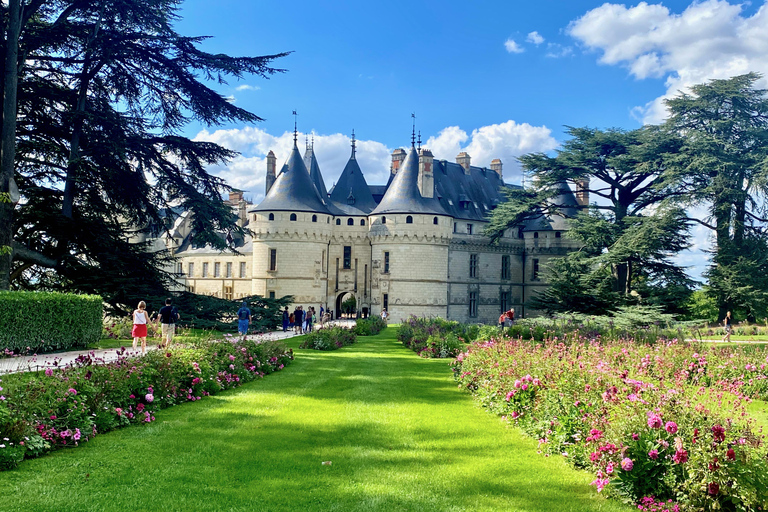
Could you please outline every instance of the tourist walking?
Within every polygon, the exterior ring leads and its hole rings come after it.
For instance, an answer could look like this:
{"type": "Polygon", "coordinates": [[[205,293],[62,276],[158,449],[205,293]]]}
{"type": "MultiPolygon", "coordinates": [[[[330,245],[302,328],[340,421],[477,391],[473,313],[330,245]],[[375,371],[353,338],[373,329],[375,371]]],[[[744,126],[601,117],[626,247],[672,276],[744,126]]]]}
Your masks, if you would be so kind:
{"type": "Polygon", "coordinates": [[[389,315],[386,309],[383,309],[381,313],[381,319],[385,321],[386,322],[387,320],[389,315]]]}
{"type": "Polygon", "coordinates": [[[502,312],[498,320],[499,327],[501,332],[503,333],[504,331],[506,316],[506,312],[502,312]]]}
{"type": "Polygon", "coordinates": [[[283,332],[286,332],[290,323],[290,315],[289,311],[288,306],[286,306],[283,312],[282,318],[282,322],[283,332]]]}
{"type": "Polygon", "coordinates": [[[309,307],[306,316],[306,327],[305,332],[309,333],[310,332],[312,331],[312,325],[314,321],[314,307],[309,307]]]}
{"type": "Polygon", "coordinates": [[[298,306],[294,312],[295,330],[296,334],[303,334],[303,314],[302,307],[298,306]]]}
{"type": "Polygon", "coordinates": [[[149,322],[149,316],[146,310],[146,304],[143,300],[138,303],[138,308],[133,313],[133,326],[132,330],[133,344],[133,349],[136,349],[140,339],[141,343],[142,354],[146,354],[147,325],[149,322]]]}
{"type": "Polygon", "coordinates": [[[725,331],[725,335],[722,339],[722,341],[731,343],[732,321],[731,312],[727,311],[726,315],[723,321],[725,331]]]}
{"type": "Polygon", "coordinates": [[[248,305],[246,301],[243,301],[241,307],[237,312],[238,318],[238,333],[242,336],[242,340],[245,340],[248,330],[251,319],[251,310],[247,307],[248,305]]]}
{"type": "Polygon", "coordinates": [[[167,348],[172,342],[175,332],[175,326],[180,317],[180,316],[176,307],[172,305],[172,298],[167,298],[165,302],[165,306],[158,311],[158,318],[161,324],[161,330],[162,340],[160,346],[167,348]]]}

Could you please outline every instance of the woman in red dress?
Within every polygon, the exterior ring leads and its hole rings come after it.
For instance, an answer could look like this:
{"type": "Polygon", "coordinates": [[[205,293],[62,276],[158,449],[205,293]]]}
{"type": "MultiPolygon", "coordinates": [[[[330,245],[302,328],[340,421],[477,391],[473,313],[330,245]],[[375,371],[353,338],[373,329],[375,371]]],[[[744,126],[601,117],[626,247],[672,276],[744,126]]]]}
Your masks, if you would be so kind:
{"type": "Polygon", "coordinates": [[[133,327],[132,331],[133,341],[133,348],[137,349],[138,341],[141,340],[142,355],[146,353],[147,326],[149,319],[146,310],[146,303],[143,301],[139,301],[138,308],[133,313],[133,327]]]}

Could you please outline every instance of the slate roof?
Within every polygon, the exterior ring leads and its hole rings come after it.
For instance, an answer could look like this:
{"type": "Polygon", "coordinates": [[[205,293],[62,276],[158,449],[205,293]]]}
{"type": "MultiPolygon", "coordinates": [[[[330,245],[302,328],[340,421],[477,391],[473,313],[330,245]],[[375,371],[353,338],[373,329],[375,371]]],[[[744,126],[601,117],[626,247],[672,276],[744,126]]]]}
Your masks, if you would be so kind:
{"type": "Polygon", "coordinates": [[[257,206],[249,210],[249,212],[270,211],[298,211],[330,214],[325,201],[321,198],[316,186],[313,182],[296,145],[296,141],[288,159],[266,196],[257,206]]]}
{"type": "Polygon", "coordinates": [[[411,147],[405,159],[390,184],[380,203],[371,213],[375,215],[390,213],[405,213],[451,215],[445,211],[437,197],[431,198],[424,198],[418,190],[419,158],[414,147],[411,147]]]}
{"type": "Polygon", "coordinates": [[[371,212],[377,205],[355,157],[355,153],[353,148],[352,154],[338,180],[330,193],[330,200],[339,205],[348,205],[360,210],[366,214],[371,212]]]}
{"type": "Polygon", "coordinates": [[[444,160],[433,160],[433,167],[436,195],[443,209],[450,215],[457,219],[468,220],[486,220],[492,209],[505,199],[502,190],[506,185],[498,173],[492,170],[476,167],[470,167],[470,173],[466,174],[463,167],[457,163],[444,160]]]}
{"type": "Polygon", "coordinates": [[[303,159],[305,166],[307,169],[313,182],[317,189],[320,197],[324,199],[328,197],[328,193],[313,149],[313,146],[309,146],[306,150],[303,159]]]}
{"type": "Polygon", "coordinates": [[[556,184],[554,188],[560,192],[552,200],[552,204],[556,205],[561,213],[560,215],[555,214],[548,217],[542,214],[525,222],[523,228],[524,231],[563,231],[568,229],[566,219],[575,217],[578,213],[578,203],[570,187],[564,181],[556,184]]]}

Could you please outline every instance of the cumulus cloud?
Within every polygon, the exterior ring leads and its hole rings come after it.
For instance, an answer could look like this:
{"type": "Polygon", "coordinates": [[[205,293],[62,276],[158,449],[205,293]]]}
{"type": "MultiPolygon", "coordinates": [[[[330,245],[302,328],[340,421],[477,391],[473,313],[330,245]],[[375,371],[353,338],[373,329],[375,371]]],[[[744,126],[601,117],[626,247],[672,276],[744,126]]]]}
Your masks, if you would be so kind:
{"type": "Polygon", "coordinates": [[[505,41],[504,45],[507,52],[512,53],[523,53],[524,49],[519,45],[513,39],[509,38],[505,41]]]}
{"type": "Polygon", "coordinates": [[[547,43],[547,52],[545,56],[549,58],[560,58],[570,56],[573,52],[573,48],[569,46],[565,46],[557,43],[547,43]]]}
{"type": "Polygon", "coordinates": [[[534,31],[529,33],[526,39],[527,42],[532,43],[538,46],[539,45],[545,41],[544,37],[543,37],[536,31],[534,31]]]}
{"type": "MultiPolygon", "coordinates": [[[[644,123],[658,123],[667,116],[664,99],[672,97],[692,85],[713,79],[724,78],[753,71],[768,74],[768,8],[764,4],[751,16],[744,16],[742,4],[732,4],[725,0],[707,0],[692,3],[681,13],[674,13],[661,4],[640,3],[632,7],[607,3],[589,11],[569,25],[567,32],[587,48],[601,53],[599,60],[603,64],[625,66],[636,79],[661,78],[665,80],[666,94],[634,109],[635,115],[644,123]]],[[[768,79],[763,78],[757,86],[768,87],[768,79]]]]}
{"type": "Polygon", "coordinates": [[[260,90],[259,86],[244,84],[238,86],[234,89],[237,91],[255,91],[260,90]]]}

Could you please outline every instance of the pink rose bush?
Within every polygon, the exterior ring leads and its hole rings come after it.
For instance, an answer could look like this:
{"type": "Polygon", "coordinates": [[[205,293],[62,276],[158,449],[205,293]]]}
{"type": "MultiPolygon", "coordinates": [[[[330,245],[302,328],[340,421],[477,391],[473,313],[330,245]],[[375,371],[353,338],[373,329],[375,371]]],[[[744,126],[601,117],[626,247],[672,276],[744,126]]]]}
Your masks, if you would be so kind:
{"type": "Polygon", "coordinates": [[[126,358],[124,349],[117,361],[106,363],[90,356],[81,357],[73,366],[57,369],[47,369],[36,374],[12,375],[4,378],[6,400],[0,402],[0,431],[8,438],[13,450],[0,449],[0,470],[13,468],[24,458],[36,457],[54,449],[78,445],[89,440],[98,434],[135,423],[151,423],[157,410],[188,401],[194,401],[243,384],[280,370],[293,359],[293,353],[281,341],[227,340],[151,352],[140,358],[126,358]]]}
{"type": "Polygon", "coordinates": [[[505,338],[475,342],[451,364],[460,387],[469,390],[488,410],[503,416],[539,441],[540,454],[568,454],[567,461],[596,474],[592,484],[603,494],[615,495],[636,504],[639,510],[767,510],[768,500],[768,452],[762,430],[747,412],[746,405],[754,398],[768,398],[768,373],[765,369],[766,351],[719,347],[706,348],[670,340],[647,345],[626,341],[590,340],[574,336],[567,339],[551,339],[541,343],[505,338]]]}

